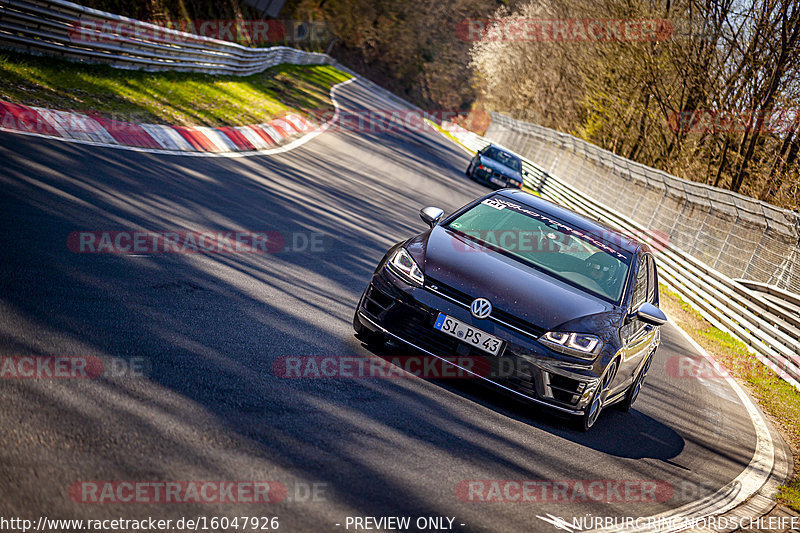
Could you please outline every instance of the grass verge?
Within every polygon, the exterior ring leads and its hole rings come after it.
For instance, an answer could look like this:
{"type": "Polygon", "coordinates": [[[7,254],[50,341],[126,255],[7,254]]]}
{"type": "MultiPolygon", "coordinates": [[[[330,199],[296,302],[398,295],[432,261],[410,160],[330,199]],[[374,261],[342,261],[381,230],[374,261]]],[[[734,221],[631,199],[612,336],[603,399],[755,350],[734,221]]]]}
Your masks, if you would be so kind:
{"type": "Polygon", "coordinates": [[[0,99],[20,104],[86,113],[96,113],[106,117],[129,122],[195,126],[234,126],[262,123],[290,112],[330,113],[334,108],[330,100],[330,87],[352,77],[328,65],[305,66],[282,64],[255,75],[243,77],[171,72],[149,72],[122,70],[103,65],[80,64],[56,59],[5,52],[0,55],[0,99]]]}
{"type": "Polygon", "coordinates": [[[800,465],[797,459],[800,451],[800,393],[752,355],[744,344],[725,332],[711,325],[688,303],[681,299],[679,295],[661,285],[661,305],[674,321],[683,329],[735,378],[746,387],[762,408],[780,429],[792,449],[795,460],[794,478],[786,485],[780,488],[779,501],[800,512],[800,465]]]}

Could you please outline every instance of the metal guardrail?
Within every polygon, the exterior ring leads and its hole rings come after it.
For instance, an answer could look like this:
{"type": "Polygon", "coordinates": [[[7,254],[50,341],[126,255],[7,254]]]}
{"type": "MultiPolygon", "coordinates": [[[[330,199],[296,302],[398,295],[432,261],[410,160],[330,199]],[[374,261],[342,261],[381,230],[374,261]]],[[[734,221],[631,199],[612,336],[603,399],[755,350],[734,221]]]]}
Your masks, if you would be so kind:
{"type": "Polygon", "coordinates": [[[800,317],[800,296],[780,289],[774,286],[762,283],[747,280],[737,279],[736,281],[747,288],[757,292],[762,295],[784,311],[794,317],[800,317]]]}
{"type": "MultiPolygon", "coordinates": [[[[800,315],[787,308],[797,302],[776,301],[757,291],[752,290],[754,286],[733,279],[709,267],[688,253],[655,235],[650,234],[659,260],[658,266],[661,280],[695,306],[707,320],[717,327],[730,333],[743,342],[762,362],[800,391],[800,315]]],[[[647,229],[639,223],[581,192],[528,159],[523,158],[523,168],[526,172],[525,184],[551,200],[617,228],[627,234],[637,236],[648,235],[647,229]]],[[[493,142],[471,132],[454,128],[449,131],[468,149],[476,151],[493,142]]]]}
{"type": "Polygon", "coordinates": [[[254,74],[281,63],[304,64],[331,64],[335,61],[325,54],[306,52],[287,47],[249,48],[234,43],[191,34],[89,8],[64,0],[0,0],[0,47],[38,54],[53,55],[76,61],[108,64],[118,68],[158,71],[188,71],[212,74],[243,75],[254,74]]]}
{"type": "MultiPolygon", "coordinates": [[[[88,8],[63,0],[0,0],[0,46],[37,53],[55,55],[79,61],[105,63],[120,68],[201,72],[215,74],[249,75],[281,63],[308,64],[330,64],[334,62],[328,55],[304,52],[286,47],[258,49],[169,29],[88,8]]],[[[693,303],[714,325],[731,332],[747,344],[763,362],[800,390],[800,318],[788,306],[763,295],[711,268],[671,243],[662,242],[659,267],[663,279],[686,299],[693,303]]],[[[525,160],[524,165],[529,175],[525,183],[552,199],[583,213],[603,220],[628,233],[641,234],[645,229],[642,225],[594,200],[530,161],[525,160]]],[[[476,150],[488,144],[488,140],[468,132],[459,132],[464,144],[476,150]]],[[[571,151],[588,149],[573,141],[571,151]]]]}
{"type": "Polygon", "coordinates": [[[714,269],[732,278],[741,278],[773,285],[800,295],[800,213],[780,208],[758,200],[701,183],[690,181],[624,158],[571,135],[491,112],[492,122],[485,136],[538,163],[546,171],[558,176],[584,194],[608,205],[612,205],[638,223],[667,234],[675,245],[714,269]]]}

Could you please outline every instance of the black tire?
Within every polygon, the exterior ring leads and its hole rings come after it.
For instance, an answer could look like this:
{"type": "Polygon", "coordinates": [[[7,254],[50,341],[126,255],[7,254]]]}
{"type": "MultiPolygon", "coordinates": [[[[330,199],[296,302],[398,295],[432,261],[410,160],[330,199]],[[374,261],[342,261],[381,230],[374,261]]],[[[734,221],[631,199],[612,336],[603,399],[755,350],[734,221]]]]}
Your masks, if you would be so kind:
{"type": "Polygon", "coordinates": [[[468,167],[465,172],[465,175],[468,177],[473,178],[473,164],[471,161],[468,167]]]}
{"type": "Polygon", "coordinates": [[[642,386],[645,380],[653,359],[654,354],[650,353],[642,368],[631,386],[626,393],[623,401],[619,405],[619,409],[625,412],[629,412],[639,395],[642,386]]]}
{"type": "Polygon", "coordinates": [[[608,392],[609,388],[615,377],[618,366],[617,361],[614,361],[607,369],[589,404],[580,420],[579,428],[585,432],[589,431],[594,425],[602,412],[608,392]]]}

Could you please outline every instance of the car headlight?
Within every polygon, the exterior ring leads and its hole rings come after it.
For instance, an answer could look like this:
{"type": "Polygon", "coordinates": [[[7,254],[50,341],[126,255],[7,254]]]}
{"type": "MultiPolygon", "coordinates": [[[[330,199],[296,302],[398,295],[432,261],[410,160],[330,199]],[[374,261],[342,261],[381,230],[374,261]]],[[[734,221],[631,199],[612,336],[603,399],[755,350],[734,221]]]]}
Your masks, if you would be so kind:
{"type": "Polygon", "coordinates": [[[420,268],[405,248],[401,247],[393,253],[387,264],[391,270],[405,280],[421,286],[424,282],[424,276],[420,268]]]}
{"type": "Polygon", "coordinates": [[[545,334],[538,340],[553,350],[570,355],[586,359],[594,359],[602,345],[600,339],[594,335],[577,333],[561,332],[551,332],[545,334]]]}

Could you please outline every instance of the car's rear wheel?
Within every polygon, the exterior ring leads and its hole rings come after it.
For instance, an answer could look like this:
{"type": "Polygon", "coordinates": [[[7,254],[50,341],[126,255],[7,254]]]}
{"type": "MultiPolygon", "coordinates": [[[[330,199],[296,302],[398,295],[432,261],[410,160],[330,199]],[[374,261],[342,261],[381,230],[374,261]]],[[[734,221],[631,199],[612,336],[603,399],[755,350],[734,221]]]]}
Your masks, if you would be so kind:
{"type": "Polygon", "coordinates": [[[654,354],[650,353],[636,378],[626,393],[624,400],[620,404],[619,406],[622,411],[627,412],[631,410],[632,406],[638,397],[652,362],[654,354]]]}
{"type": "Polygon", "coordinates": [[[473,177],[474,166],[472,161],[469,165],[465,172],[465,175],[471,178],[473,177]]]}
{"type": "Polygon", "coordinates": [[[617,362],[615,361],[610,364],[600,383],[595,391],[589,404],[585,410],[580,422],[580,426],[583,431],[587,431],[592,428],[600,415],[605,404],[611,384],[616,374],[617,368],[617,362]]]}

